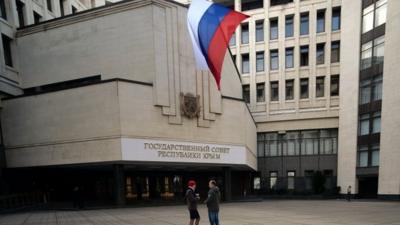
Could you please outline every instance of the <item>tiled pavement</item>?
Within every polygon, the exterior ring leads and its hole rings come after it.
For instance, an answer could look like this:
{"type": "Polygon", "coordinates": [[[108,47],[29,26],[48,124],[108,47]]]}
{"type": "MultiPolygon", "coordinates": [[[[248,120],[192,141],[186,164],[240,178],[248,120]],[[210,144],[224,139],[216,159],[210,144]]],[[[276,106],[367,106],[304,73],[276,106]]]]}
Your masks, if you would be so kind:
{"type": "MultiPolygon", "coordinates": [[[[338,225],[400,225],[400,202],[356,201],[348,203],[342,200],[310,201],[274,200],[260,202],[236,203],[222,204],[220,217],[221,221],[221,225],[264,225],[268,224],[275,225],[313,225],[317,224],[338,225]]],[[[180,206],[171,206],[94,210],[68,211],[50,211],[0,215],[0,225],[179,225],[184,225],[188,224],[188,213],[184,205],[180,206]]],[[[202,217],[200,224],[204,225],[208,224],[205,205],[201,205],[199,210],[202,217]]]]}

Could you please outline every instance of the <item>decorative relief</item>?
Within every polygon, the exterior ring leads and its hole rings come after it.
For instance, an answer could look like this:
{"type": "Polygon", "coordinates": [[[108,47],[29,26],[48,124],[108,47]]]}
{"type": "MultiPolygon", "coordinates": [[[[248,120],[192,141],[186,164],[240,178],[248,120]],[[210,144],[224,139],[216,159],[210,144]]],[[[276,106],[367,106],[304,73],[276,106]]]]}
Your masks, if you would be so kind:
{"type": "Polygon", "coordinates": [[[182,114],[190,119],[194,118],[199,116],[200,112],[200,97],[199,95],[195,95],[191,93],[185,93],[187,94],[181,93],[180,92],[180,96],[181,110],[182,114]]]}

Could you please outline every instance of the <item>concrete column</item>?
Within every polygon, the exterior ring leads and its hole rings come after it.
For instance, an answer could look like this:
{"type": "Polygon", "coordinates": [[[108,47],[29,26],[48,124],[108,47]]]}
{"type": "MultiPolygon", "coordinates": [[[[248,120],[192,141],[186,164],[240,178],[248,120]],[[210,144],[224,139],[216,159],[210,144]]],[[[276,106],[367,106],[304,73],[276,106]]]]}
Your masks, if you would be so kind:
{"type": "Polygon", "coordinates": [[[232,192],[231,188],[232,182],[231,173],[231,169],[230,167],[226,167],[222,170],[224,170],[224,187],[225,197],[225,201],[230,201],[232,198],[232,192]]]}
{"type": "Polygon", "coordinates": [[[119,164],[115,164],[113,169],[114,175],[114,200],[116,205],[120,206],[125,205],[125,180],[124,169],[124,165],[119,164]]]}

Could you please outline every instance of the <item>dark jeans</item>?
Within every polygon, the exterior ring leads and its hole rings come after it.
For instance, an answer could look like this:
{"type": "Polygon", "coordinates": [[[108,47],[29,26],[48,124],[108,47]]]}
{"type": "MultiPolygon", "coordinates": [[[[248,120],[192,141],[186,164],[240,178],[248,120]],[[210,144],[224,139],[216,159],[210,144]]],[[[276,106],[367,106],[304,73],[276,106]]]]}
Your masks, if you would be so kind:
{"type": "Polygon", "coordinates": [[[209,217],[210,225],[219,225],[218,211],[214,212],[216,211],[209,211],[208,213],[209,217]]]}

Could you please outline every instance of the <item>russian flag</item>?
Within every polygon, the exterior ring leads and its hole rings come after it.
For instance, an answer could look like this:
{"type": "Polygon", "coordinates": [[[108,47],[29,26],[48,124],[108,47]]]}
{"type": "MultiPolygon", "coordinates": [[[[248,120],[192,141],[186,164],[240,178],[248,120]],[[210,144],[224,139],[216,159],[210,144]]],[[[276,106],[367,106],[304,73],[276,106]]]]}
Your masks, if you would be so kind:
{"type": "Polygon", "coordinates": [[[248,16],[225,7],[222,5],[210,2],[206,0],[193,0],[189,8],[187,20],[189,32],[192,41],[195,58],[196,60],[197,68],[201,70],[210,70],[215,78],[219,91],[220,89],[220,85],[222,65],[229,41],[237,26],[248,17],[248,16]]]}

